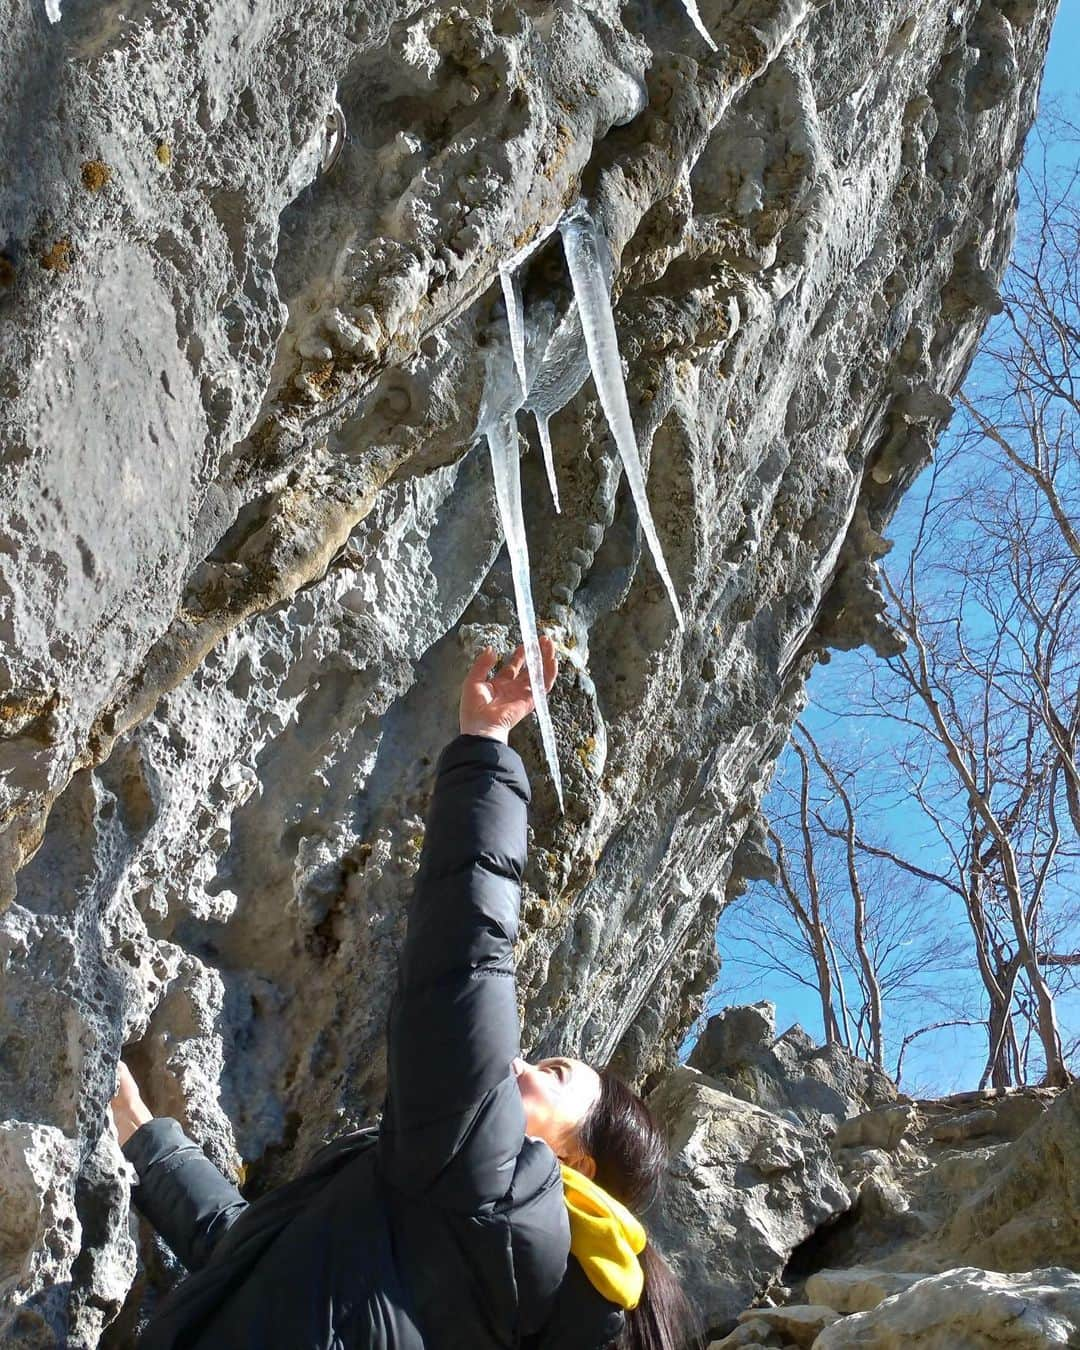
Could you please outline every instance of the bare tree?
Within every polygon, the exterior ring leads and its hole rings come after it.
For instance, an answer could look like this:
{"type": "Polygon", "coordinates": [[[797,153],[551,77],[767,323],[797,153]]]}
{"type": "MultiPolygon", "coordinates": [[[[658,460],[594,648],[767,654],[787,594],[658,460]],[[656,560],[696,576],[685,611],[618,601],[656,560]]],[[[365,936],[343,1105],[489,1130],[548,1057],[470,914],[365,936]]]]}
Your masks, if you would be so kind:
{"type": "Polygon", "coordinates": [[[923,881],[913,879],[898,892],[892,867],[864,848],[855,823],[865,806],[860,794],[873,795],[873,776],[858,749],[842,754],[836,746],[824,747],[800,721],[768,803],[772,823],[768,833],[776,861],[777,881],[750,890],[738,915],[724,919],[730,938],[738,938],[741,964],[778,975],[816,991],[827,1044],[840,1044],[886,1070],[886,1022],[891,1008],[898,1028],[907,1029],[906,1010],[931,1007],[947,1012],[935,989],[935,978],[954,958],[942,945],[923,881]]]}
{"type": "Polygon", "coordinates": [[[916,511],[906,566],[882,576],[894,623],[907,637],[907,649],[883,665],[858,654],[839,718],[874,717],[889,753],[871,760],[879,796],[903,790],[925,823],[933,848],[896,847],[877,825],[865,762],[838,766],[803,724],[798,729],[827,788],[825,800],[810,800],[806,752],[797,738],[790,752],[801,765],[801,791],[782,785],[769,800],[774,848],[788,851],[776,896],[793,918],[802,975],[818,984],[827,1038],[851,1045],[881,1064],[897,1003],[890,995],[888,962],[870,936],[882,908],[863,876],[871,859],[891,876],[892,899],[918,886],[929,911],[961,913],[970,936],[966,968],[978,976],[953,1002],[899,1031],[898,1075],[908,1046],[932,1030],[973,1023],[972,989],[980,989],[988,1045],[982,1082],[1002,1086],[1026,1080],[1033,1055],[1046,1083],[1065,1084],[1079,1038],[1062,1038],[1055,1001],[1061,989],[1080,987],[1080,761],[1080,196],[1080,129],[1058,109],[1045,109],[1025,163],[1016,250],[1003,288],[1004,310],[987,330],[956,417],[924,487],[910,496],[916,511]]]}
{"type": "MultiPolygon", "coordinates": [[[[869,1029],[867,1050],[869,1058],[879,1067],[884,1067],[884,1032],[881,981],[868,941],[868,908],[866,892],[859,876],[855,838],[855,817],[851,799],[840,779],[805,725],[800,725],[801,732],[810,744],[816,761],[842,803],[844,814],[843,836],[848,880],[852,902],[852,937],[858,959],[858,968],[869,1029]]],[[[834,833],[819,815],[819,824],[829,833],[834,833]]]]}

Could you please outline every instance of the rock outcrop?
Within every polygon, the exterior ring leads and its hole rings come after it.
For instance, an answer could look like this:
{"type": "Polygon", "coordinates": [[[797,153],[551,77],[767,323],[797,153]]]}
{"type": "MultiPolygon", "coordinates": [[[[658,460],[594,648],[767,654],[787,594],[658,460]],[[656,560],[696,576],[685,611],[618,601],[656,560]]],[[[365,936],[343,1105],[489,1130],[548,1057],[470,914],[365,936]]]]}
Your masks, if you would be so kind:
{"type": "Polygon", "coordinates": [[[820,1263],[845,1264],[853,1258],[900,1271],[939,1272],[959,1263],[1008,1272],[1029,1271],[1037,1266],[1064,1266],[1080,1270],[1080,1083],[1062,1093],[1037,1089],[962,1094],[945,1100],[907,1102],[908,1124],[901,1133],[883,1122],[880,1110],[849,1119],[831,1139],[840,1174],[857,1199],[847,1224],[820,1235],[813,1258],[820,1263]]]}
{"type": "MultiPolygon", "coordinates": [[[[369,1120],[382,1099],[382,1031],[436,753],[456,729],[457,684],[477,645],[515,643],[513,593],[485,460],[471,449],[491,325],[503,325],[497,268],[584,193],[611,253],[619,342],[656,525],[688,623],[681,633],[648,561],[591,383],[552,420],[562,512],[552,515],[535,441],[523,464],[536,610],[560,639],[563,671],[553,708],[567,806],[560,816],[532,725],[515,736],[535,784],[520,971],[528,1051],[568,1050],[614,1064],[641,1083],[668,1067],[716,972],[715,924],[726,900],[765,867],[757,805],[816,662],[834,648],[897,649],[875,573],[891,512],[930,454],[989,311],[1011,242],[1014,185],[1054,10],[1053,0],[718,1],[700,6],[715,52],[677,8],[337,0],[126,7],[35,0],[0,28],[7,169],[0,198],[0,949],[4,955],[0,1108],[8,1168],[0,1191],[1,1341],[12,1346],[97,1345],[137,1275],[124,1169],[105,1122],[123,1044],[155,1110],[176,1114],[253,1195],[282,1178],[330,1131],[369,1120]]],[[[526,304],[568,305],[566,270],[553,237],[520,276],[526,304]]]]}
{"type": "Polygon", "coordinates": [[[1051,1346],[1076,1344],[1080,1264],[1080,1082],[1065,1090],[1031,1088],[963,1093],[939,1100],[917,1100],[886,1090],[882,1075],[835,1046],[824,1056],[799,1029],[776,1038],[772,1006],[728,1009],[710,1021],[689,1059],[725,1067],[746,1098],[740,1109],[753,1113],[754,1137],[740,1140],[731,1123],[736,1102],[717,1082],[688,1067],[674,1072],[650,1096],[672,1144],[672,1163],[654,1229],[705,1315],[717,1347],[768,1346],[776,1350],[837,1350],[845,1346],[938,1348],[1051,1346]],[[753,1149],[770,1138],[785,1155],[786,1165],[764,1178],[753,1149]],[[792,1103],[801,1103],[812,1123],[794,1125],[792,1103]],[[806,1064],[815,1066],[808,1108],[806,1064]]]}
{"type": "MultiPolygon", "coordinates": [[[[710,1350],[733,1350],[737,1347],[760,1346],[778,1350],[984,1350],[996,1346],[1012,1350],[1049,1350],[1054,1346],[1069,1347],[1080,1343],[1080,1276],[1063,1268],[1046,1268],[1022,1274],[1002,1274],[971,1267],[960,1267],[936,1276],[908,1277],[902,1289],[852,1316],[841,1317],[827,1305],[797,1305],[749,1310],[741,1316],[736,1331],[711,1345],[710,1350]]],[[[872,1278],[863,1282],[864,1291],[874,1287],[872,1278]]]]}
{"type": "Polygon", "coordinates": [[[648,1217],[649,1228],[676,1265],[682,1281],[710,1327],[721,1326],[738,1315],[752,1299],[778,1282],[793,1250],[827,1221],[848,1209],[851,1197],[839,1178],[826,1141],[819,1134],[721,1091],[717,1083],[684,1066],[671,1073],[649,1097],[649,1106],[668,1137],[672,1155],[661,1207],[648,1217]]]}
{"type": "Polygon", "coordinates": [[[825,1127],[828,1132],[852,1115],[896,1101],[897,1091],[894,1083],[882,1071],[834,1046],[820,1046],[797,1024],[777,1037],[775,1005],[766,1002],[729,1008],[710,1018],[687,1061],[736,1096],[816,1129],[825,1127]]]}
{"type": "Polygon", "coordinates": [[[966,1347],[1008,1347],[1012,1350],[1047,1350],[1053,1346],[1069,1347],[1080,1343],[1080,1275],[1062,1268],[1041,1269],[1022,1274],[1002,1274],[974,1268],[959,1268],[914,1282],[908,1290],[888,1298],[872,1310],[838,1320],[823,1329],[813,1342],[813,1350],[846,1350],[864,1346],[865,1350],[962,1350],[966,1347]]]}

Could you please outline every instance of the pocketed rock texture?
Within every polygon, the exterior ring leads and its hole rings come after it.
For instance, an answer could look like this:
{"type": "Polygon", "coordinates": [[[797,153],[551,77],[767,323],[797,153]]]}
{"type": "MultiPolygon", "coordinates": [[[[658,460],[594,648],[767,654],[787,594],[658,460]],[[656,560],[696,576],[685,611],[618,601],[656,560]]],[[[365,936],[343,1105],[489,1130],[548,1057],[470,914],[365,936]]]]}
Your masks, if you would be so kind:
{"type": "Polygon", "coordinates": [[[876,1309],[833,1322],[813,1341],[813,1350],[932,1350],[978,1350],[982,1347],[1008,1346],[1020,1350],[1045,1350],[1055,1346],[1068,1347],[1080,1344],[1080,1275],[1061,1268],[1038,1269],[1026,1274],[1002,1274],[971,1268],[960,1268],[913,1283],[910,1289],[883,1302],[876,1309]]]}
{"type": "Polygon", "coordinates": [[[1002,1274],[963,1266],[940,1275],[909,1279],[908,1287],[854,1316],[840,1317],[826,1306],[792,1306],[748,1311],[740,1319],[740,1326],[726,1338],[712,1343],[710,1350],[729,1350],[752,1345],[781,1350],[987,1350],[990,1346],[1019,1350],[1043,1350],[1080,1345],[1080,1276],[1063,1268],[1042,1269],[1023,1274],[1002,1274]]]}
{"type": "MultiPolygon", "coordinates": [[[[562,513],[553,516],[532,430],[522,466],[536,608],[563,645],[553,711],[567,806],[559,815],[532,721],[514,733],[534,787],[520,967],[527,1050],[580,1052],[648,1083],[669,1064],[716,971],[713,931],[726,899],[769,868],[758,804],[816,661],[853,644],[895,651],[874,571],[895,504],[928,458],[996,294],[1011,239],[1014,186],[1054,10],[1053,0],[704,0],[712,53],[678,7],[319,0],[108,5],[32,0],[0,27],[5,157],[0,189],[0,726],[0,939],[4,958],[0,1107],[7,1167],[0,1191],[0,1342],[32,1347],[126,1342],[145,1291],[128,1228],[126,1173],[104,1122],[122,1044],[156,1111],[176,1115],[254,1193],[282,1178],[330,1131],[369,1120],[381,1099],[383,1021],[437,753],[455,731],[458,684],[477,645],[516,642],[513,595],[485,457],[471,443],[492,323],[503,325],[497,267],[583,193],[612,253],[618,341],[657,528],[688,623],[680,634],[643,544],[591,381],[552,422],[562,513]],[[335,163],[329,149],[338,106],[349,130],[335,163]]],[[[566,268],[554,234],[522,275],[525,299],[567,304],[566,268]]]]}

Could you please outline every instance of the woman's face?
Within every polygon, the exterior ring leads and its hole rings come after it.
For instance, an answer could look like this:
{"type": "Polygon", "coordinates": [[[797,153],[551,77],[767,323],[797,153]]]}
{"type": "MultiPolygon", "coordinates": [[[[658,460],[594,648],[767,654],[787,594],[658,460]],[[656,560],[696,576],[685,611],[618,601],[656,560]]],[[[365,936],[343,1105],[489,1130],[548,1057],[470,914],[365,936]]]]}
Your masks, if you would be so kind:
{"type": "Polygon", "coordinates": [[[595,1164],[583,1155],[577,1135],[578,1128],[600,1096],[601,1086],[599,1073],[583,1061],[562,1057],[542,1059],[535,1066],[519,1058],[511,1061],[525,1109],[527,1135],[545,1140],[560,1159],[592,1176],[595,1164]]]}

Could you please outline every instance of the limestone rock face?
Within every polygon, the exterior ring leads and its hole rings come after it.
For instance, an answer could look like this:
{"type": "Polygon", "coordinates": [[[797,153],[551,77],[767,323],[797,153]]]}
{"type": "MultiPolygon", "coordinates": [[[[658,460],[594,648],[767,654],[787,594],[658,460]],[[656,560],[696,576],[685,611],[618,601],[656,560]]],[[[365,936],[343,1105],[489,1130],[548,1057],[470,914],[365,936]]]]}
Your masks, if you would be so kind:
{"type": "Polygon", "coordinates": [[[875,1308],[885,1299],[905,1290],[924,1277],[917,1275],[886,1271],[867,1266],[856,1266],[846,1269],[828,1269],[813,1274],[806,1282],[807,1295],[819,1305],[828,1307],[843,1315],[875,1308]]]}
{"type": "MultiPolygon", "coordinates": [[[[476,646],[516,642],[513,592],[483,448],[471,449],[491,324],[502,325],[497,267],[583,194],[611,252],[619,342],[655,520],[688,623],[681,634],[648,559],[591,381],[552,422],[562,513],[553,516],[532,430],[522,464],[536,608],[563,645],[554,712],[567,807],[560,816],[531,723],[514,734],[535,785],[520,970],[527,1053],[567,1049],[645,1079],[669,1065],[717,970],[713,933],[725,900],[766,867],[757,805],[816,662],[832,647],[896,651],[875,574],[891,512],[930,452],[995,294],[1011,239],[1014,184],[1055,4],[976,0],[704,0],[712,53],[679,8],[339,0],[110,6],[33,0],[0,25],[6,165],[0,201],[0,949],[4,955],[0,1105],[13,1165],[0,1197],[5,1289],[0,1342],[23,1346],[94,1346],[136,1275],[124,1167],[105,1124],[122,1044],[156,1111],[178,1115],[226,1170],[243,1165],[251,1195],[282,1178],[329,1132],[370,1120],[381,1100],[383,1024],[437,753],[455,732],[458,683],[476,646]]],[[[566,267],[554,235],[521,276],[526,305],[568,306],[566,267]]]]}
{"type": "Polygon", "coordinates": [[[1020,1138],[997,1153],[982,1185],[962,1196],[959,1206],[940,1237],[941,1246],[966,1260],[1004,1271],[1017,1271],[1034,1264],[1062,1264],[1080,1272],[1080,1083],[1074,1084],[1020,1138]]]}
{"type": "Polygon", "coordinates": [[[782,1307],[753,1309],[740,1315],[740,1325],[763,1324],[773,1334],[789,1344],[809,1350],[822,1330],[837,1321],[837,1314],[827,1307],[818,1305],[787,1305],[782,1307]]]}
{"type": "Polygon", "coordinates": [[[846,1350],[860,1346],[868,1350],[980,1350],[984,1347],[1006,1347],[1010,1350],[1047,1350],[1053,1346],[1069,1347],[1080,1343],[1080,1275],[1059,1266],[1015,1274],[1003,1274],[963,1266],[916,1282],[907,1290],[887,1298],[873,1310],[840,1319],[822,1330],[813,1343],[813,1350],[846,1350]]]}
{"type": "Polygon", "coordinates": [[[822,1223],[849,1208],[849,1195],[837,1176],[826,1142],[818,1135],[772,1113],[728,1095],[717,1084],[691,1068],[681,1067],[666,1077],[648,1098],[649,1106],[668,1138],[671,1154],[664,1190],[656,1213],[649,1215],[648,1224],[711,1328],[721,1328],[777,1280],[793,1250],[822,1223]]]}

